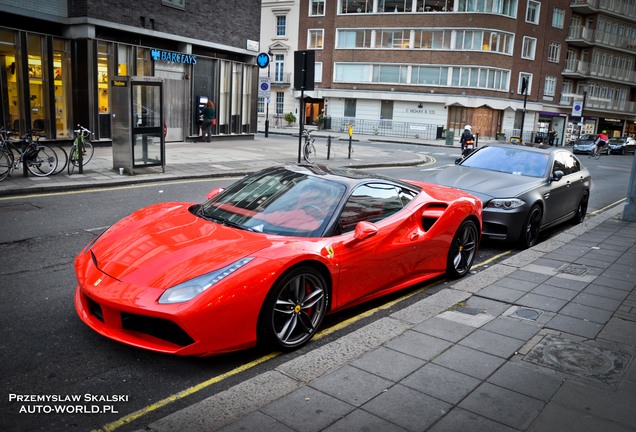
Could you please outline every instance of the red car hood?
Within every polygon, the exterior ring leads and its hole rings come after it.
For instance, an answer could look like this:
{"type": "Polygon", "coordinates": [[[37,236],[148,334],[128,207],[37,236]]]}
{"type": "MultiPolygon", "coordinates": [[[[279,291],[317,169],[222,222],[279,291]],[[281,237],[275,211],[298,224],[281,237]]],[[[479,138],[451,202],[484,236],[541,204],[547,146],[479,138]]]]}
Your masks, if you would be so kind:
{"type": "Polygon", "coordinates": [[[189,210],[191,204],[183,203],[162,203],[139,210],[111,227],[91,248],[99,269],[108,275],[123,282],[135,285],[165,289],[198,276],[221,268],[272,244],[271,240],[265,235],[219,225],[193,215],[189,210]]]}

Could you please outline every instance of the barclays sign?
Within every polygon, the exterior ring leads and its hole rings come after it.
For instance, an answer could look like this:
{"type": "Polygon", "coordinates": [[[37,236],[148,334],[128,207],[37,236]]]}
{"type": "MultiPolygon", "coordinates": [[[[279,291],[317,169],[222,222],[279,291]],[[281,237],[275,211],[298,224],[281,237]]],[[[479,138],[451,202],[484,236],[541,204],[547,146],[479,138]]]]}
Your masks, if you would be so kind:
{"type": "Polygon", "coordinates": [[[194,55],[185,54],[166,51],[155,49],[151,49],[151,56],[154,61],[165,61],[174,63],[189,64],[193,65],[197,63],[197,57],[194,55]]]}

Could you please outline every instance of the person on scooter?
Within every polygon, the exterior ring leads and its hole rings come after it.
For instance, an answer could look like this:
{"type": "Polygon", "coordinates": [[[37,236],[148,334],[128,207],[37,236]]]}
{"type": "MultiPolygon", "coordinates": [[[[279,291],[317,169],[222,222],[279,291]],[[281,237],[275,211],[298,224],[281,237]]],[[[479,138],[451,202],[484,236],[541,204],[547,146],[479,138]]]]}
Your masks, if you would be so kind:
{"type": "Polygon", "coordinates": [[[464,130],[460,138],[461,152],[462,156],[466,156],[468,153],[474,149],[473,144],[474,146],[474,136],[472,133],[472,127],[469,125],[465,125],[464,130]],[[467,154],[464,154],[465,147],[469,147],[471,148],[466,148],[467,154]]]}

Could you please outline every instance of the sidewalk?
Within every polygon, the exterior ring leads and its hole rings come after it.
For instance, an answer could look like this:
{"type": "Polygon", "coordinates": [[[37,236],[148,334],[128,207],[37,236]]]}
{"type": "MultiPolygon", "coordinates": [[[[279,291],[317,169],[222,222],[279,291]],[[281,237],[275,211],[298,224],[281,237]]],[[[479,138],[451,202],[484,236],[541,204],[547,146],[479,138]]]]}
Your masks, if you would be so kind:
{"type": "Polygon", "coordinates": [[[636,430],[636,364],[636,224],[620,220],[621,206],[596,216],[504,261],[435,291],[430,297],[244,382],[146,426],[144,430],[158,432],[180,430],[229,431],[449,431],[624,432],[636,430]]]}
{"type": "MultiPolygon", "coordinates": [[[[636,242],[636,224],[621,220],[622,206],[586,218],[584,222],[495,265],[476,268],[470,276],[432,288],[428,297],[277,367],[147,425],[143,430],[158,432],[180,430],[207,431],[436,431],[578,431],[632,431],[636,429],[636,242]]],[[[294,132],[272,130],[269,137],[202,143],[167,143],[165,174],[157,167],[132,176],[119,174],[112,165],[112,148],[98,147],[84,174],[69,176],[63,173],[47,178],[23,177],[20,172],[0,183],[0,196],[200,177],[242,175],[273,164],[297,163],[298,143],[277,135],[294,132]]],[[[333,139],[335,154],[327,161],[326,134],[316,133],[317,162],[335,166],[373,166],[426,163],[424,151],[395,150],[364,137],[354,142],[351,160],[347,158],[348,136],[340,135],[333,139]]],[[[407,141],[416,144],[445,147],[444,141],[407,141]]]]}
{"type": "MultiPolygon", "coordinates": [[[[160,167],[135,168],[135,175],[120,175],[117,167],[113,167],[113,154],[111,146],[96,146],[93,158],[84,168],[83,174],[68,175],[66,170],[48,177],[23,176],[22,172],[14,171],[11,176],[0,183],[0,196],[27,193],[36,193],[92,187],[104,187],[136,183],[194,178],[244,175],[269,166],[298,162],[298,128],[271,129],[268,139],[261,132],[254,137],[219,140],[209,142],[166,142],[166,161],[165,174],[160,167]],[[282,138],[282,135],[294,135],[296,139],[282,138]]],[[[413,151],[399,150],[393,151],[381,148],[377,143],[386,142],[397,142],[393,139],[370,136],[353,137],[351,159],[348,158],[348,135],[318,131],[314,134],[317,155],[316,162],[335,167],[367,167],[393,165],[415,165],[426,161],[426,155],[413,151]],[[327,160],[327,138],[330,134],[332,138],[331,159],[327,160]]],[[[405,140],[405,143],[444,147],[444,140],[405,140]]]]}

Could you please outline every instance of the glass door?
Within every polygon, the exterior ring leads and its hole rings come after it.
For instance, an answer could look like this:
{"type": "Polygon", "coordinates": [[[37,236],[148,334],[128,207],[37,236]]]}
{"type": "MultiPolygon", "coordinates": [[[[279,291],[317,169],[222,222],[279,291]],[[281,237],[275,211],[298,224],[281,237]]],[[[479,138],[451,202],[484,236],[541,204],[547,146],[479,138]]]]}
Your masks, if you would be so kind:
{"type": "Polygon", "coordinates": [[[133,162],[134,167],[154,166],[163,165],[165,151],[164,146],[162,104],[162,87],[160,82],[146,82],[132,81],[132,128],[133,162]]]}

